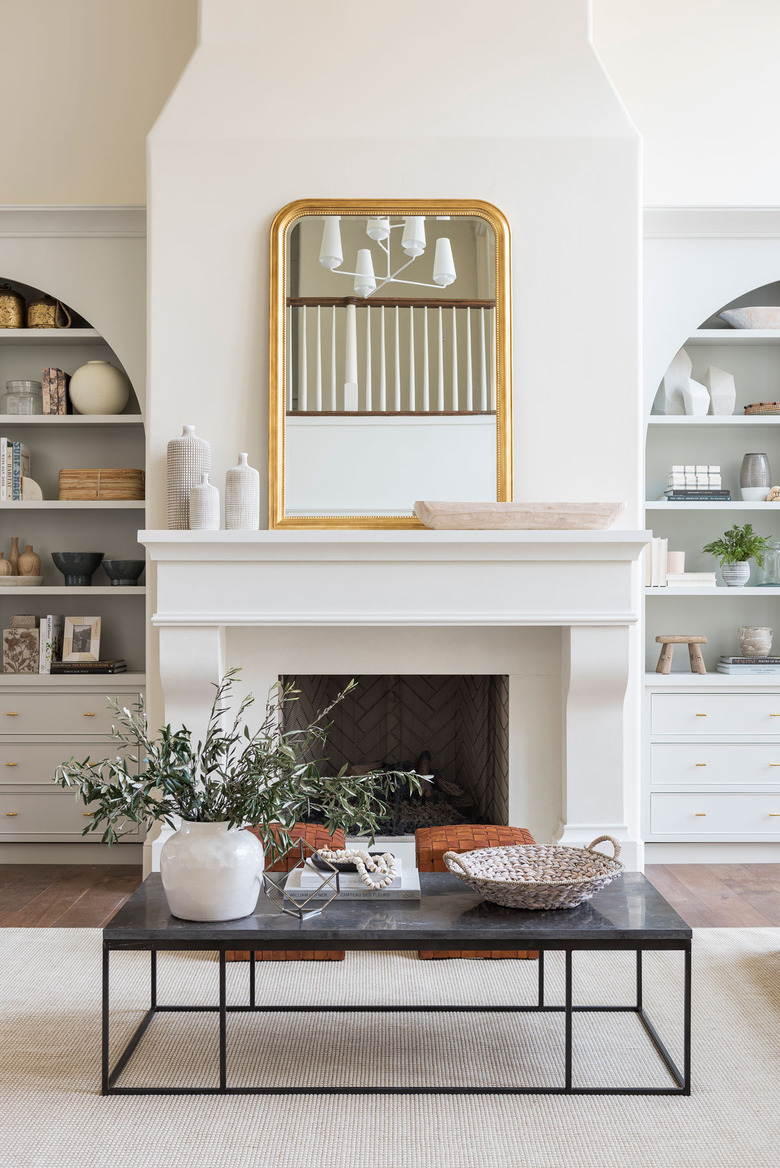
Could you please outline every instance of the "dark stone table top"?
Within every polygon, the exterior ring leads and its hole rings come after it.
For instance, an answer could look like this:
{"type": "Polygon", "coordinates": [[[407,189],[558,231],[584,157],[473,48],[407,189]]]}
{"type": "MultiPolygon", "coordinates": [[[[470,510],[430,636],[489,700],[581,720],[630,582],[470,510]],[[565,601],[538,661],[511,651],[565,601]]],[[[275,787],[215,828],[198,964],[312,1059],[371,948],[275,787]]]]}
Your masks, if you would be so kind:
{"type": "Polygon", "coordinates": [[[104,941],[114,948],[192,948],[269,949],[274,948],[425,949],[552,949],[564,945],[629,947],[636,942],[675,947],[691,938],[691,930],[642,873],[625,873],[590,900],[574,909],[535,911],[510,909],[487,903],[452,874],[420,873],[421,900],[365,901],[336,898],[317,916],[305,921],[283,913],[261,892],[254,914],[228,922],[191,922],[171,917],[159,874],[149,876],[103,930],[104,941]]]}

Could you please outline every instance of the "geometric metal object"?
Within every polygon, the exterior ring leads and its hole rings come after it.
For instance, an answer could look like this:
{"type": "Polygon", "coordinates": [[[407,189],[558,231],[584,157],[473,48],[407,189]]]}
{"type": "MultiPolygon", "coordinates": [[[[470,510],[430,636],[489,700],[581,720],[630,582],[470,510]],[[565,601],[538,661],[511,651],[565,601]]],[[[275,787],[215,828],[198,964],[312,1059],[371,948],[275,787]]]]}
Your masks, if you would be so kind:
{"type": "Polygon", "coordinates": [[[316,851],[303,837],[293,842],[286,855],[297,850],[299,854],[298,860],[285,871],[274,873],[266,869],[263,875],[263,888],[266,895],[280,910],[303,921],[319,915],[340,892],[339,871],[333,864],[318,853],[318,857],[331,871],[323,872],[310,866],[311,870],[321,872],[322,878],[319,885],[303,900],[294,899],[286,891],[285,886],[290,873],[306,868],[308,857],[316,851]],[[323,901],[320,895],[323,890],[329,888],[333,893],[323,901]],[[316,908],[312,903],[316,899],[317,903],[316,908]]]}

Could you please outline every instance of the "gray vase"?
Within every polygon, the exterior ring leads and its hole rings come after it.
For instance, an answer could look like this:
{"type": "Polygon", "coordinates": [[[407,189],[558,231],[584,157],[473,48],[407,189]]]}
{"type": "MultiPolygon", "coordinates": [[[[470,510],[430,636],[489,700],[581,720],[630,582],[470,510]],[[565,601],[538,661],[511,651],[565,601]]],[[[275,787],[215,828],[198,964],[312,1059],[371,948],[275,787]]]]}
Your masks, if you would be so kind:
{"type": "Polygon", "coordinates": [[[740,488],[764,488],[768,491],[771,486],[771,475],[768,457],[765,453],[746,453],[743,459],[740,472],[740,488]]]}

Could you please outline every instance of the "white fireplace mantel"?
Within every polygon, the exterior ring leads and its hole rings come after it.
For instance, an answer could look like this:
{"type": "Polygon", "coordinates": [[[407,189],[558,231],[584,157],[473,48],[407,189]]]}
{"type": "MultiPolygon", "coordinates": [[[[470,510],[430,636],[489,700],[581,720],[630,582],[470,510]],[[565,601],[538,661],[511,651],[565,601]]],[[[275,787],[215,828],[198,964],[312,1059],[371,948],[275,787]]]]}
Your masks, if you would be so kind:
{"type": "MultiPolygon", "coordinates": [[[[211,686],[226,670],[226,630],[237,627],[304,626],[311,642],[320,630],[378,627],[419,628],[558,626],[564,630],[562,683],[565,712],[560,840],[582,845],[606,830],[620,840],[629,867],[642,867],[642,849],[638,820],[638,776],[632,753],[638,731],[639,701],[626,701],[635,650],[641,588],[635,563],[652,534],[645,531],[298,531],[239,532],[143,531],[138,534],[156,568],[156,610],[152,618],[160,637],[160,661],[165,721],[197,728],[203,725],[213,692],[211,686]]],[[[377,658],[370,672],[386,672],[377,658]]]]}

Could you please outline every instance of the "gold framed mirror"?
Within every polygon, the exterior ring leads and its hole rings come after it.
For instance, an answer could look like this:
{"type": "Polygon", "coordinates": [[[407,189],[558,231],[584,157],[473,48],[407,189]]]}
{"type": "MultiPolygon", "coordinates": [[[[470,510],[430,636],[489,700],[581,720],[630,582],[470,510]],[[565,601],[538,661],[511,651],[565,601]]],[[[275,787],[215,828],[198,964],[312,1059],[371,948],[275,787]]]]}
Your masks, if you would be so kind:
{"type": "Polygon", "coordinates": [[[415,500],[506,501],[512,500],[510,229],[502,213],[489,203],[475,200],[315,200],[294,201],[277,213],[271,228],[270,324],[269,528],[421,528],[412,511],[415,500]]]}

